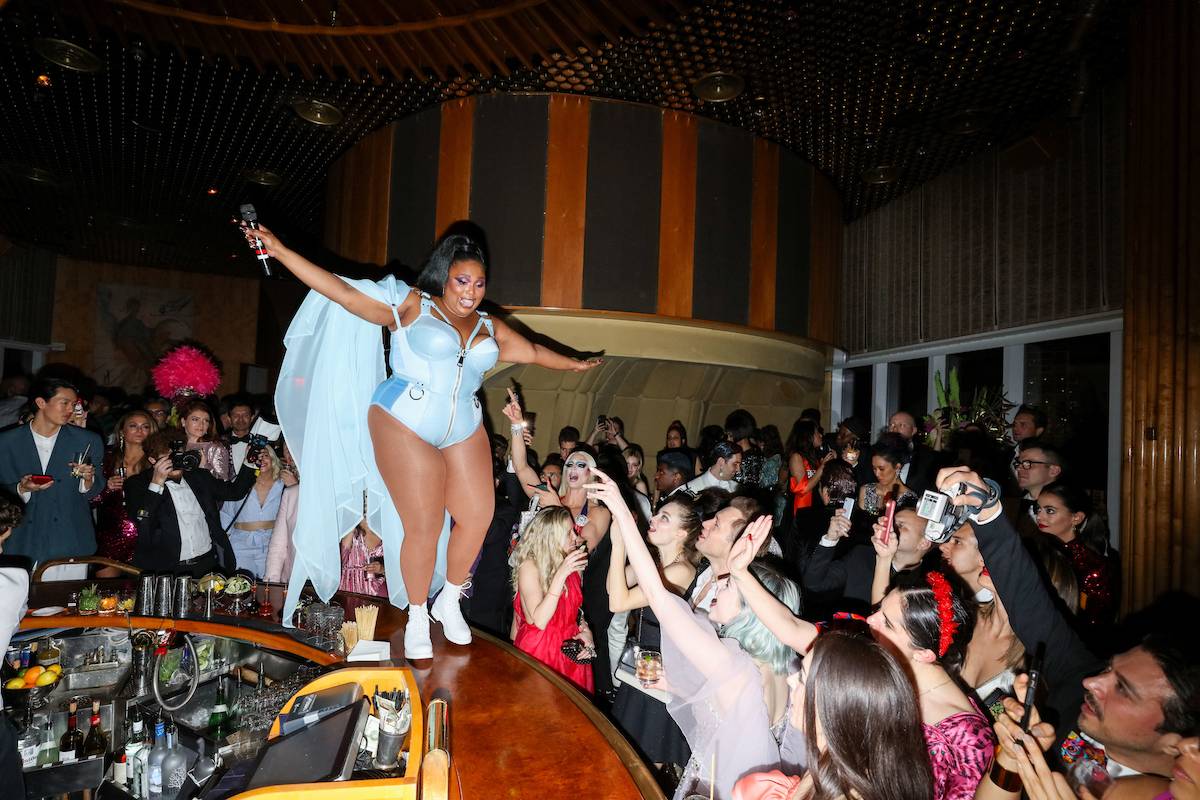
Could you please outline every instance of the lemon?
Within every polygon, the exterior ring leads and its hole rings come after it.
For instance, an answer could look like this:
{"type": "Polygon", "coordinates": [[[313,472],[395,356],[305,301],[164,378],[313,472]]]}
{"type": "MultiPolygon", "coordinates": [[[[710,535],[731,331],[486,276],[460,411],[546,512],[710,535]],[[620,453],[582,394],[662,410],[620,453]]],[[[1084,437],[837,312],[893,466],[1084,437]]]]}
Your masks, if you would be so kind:
{"type": "Polygon", "coordinates": [[[22,689],[26,688],[26,686],[23,678],[17,677],[9,680],[4,684],[4,688],[8,690],[22,689]]]}
{"type": "Polygon", "coordinates": [[[47,670],[53,672],[58,675],[62,675],[62,666],[59,664],[52,664],[46,668],[47,670]]]}
{"type": "Polygon", "coordinates": [[[49,686],[55,683],[58,679],[58,674],[52,671],[48,670],[39,675],[35,682],[35,685],[40,687],[49,686]]]}

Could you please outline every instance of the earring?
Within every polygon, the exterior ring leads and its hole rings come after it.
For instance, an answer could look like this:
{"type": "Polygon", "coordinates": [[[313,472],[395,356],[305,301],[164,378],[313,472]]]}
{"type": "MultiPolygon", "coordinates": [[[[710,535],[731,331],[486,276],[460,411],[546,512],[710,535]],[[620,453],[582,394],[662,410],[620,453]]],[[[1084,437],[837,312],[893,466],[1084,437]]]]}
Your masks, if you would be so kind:
{"type": "Polygon", "coordinates": [[[123,452],[125,444],[125,439],[123,433],[118,433],[118,445],[123,452]]]}

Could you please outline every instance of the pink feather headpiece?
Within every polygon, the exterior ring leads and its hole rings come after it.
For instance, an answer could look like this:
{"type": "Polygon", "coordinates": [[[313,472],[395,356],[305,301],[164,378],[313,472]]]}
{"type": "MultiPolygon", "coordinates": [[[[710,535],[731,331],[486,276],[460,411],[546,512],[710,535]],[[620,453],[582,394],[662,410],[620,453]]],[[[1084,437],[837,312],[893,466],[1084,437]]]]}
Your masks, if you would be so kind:
{"type": "Polygon", "coordinates": [[[165,398],[193,395],[198,396],[207,396],[215,393],[221,383],[222,373],[220,364],[215,357],[199,344],[180,344],[167,351],[150,372],[156,389],[165,398]]]}

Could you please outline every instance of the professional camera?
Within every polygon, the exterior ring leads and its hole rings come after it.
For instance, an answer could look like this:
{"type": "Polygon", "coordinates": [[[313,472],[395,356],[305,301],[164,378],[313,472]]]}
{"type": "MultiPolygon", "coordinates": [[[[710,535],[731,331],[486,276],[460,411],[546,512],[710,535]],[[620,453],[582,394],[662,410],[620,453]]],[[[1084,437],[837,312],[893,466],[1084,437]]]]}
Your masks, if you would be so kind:
{"type": "Polygon", "coordinates": [[[264,435],[260,433],[252,432],[249,436],[245,462],[253,465],[257,467],[259,457],[264,449],[270,446],[270,440],[264,435]]]}
{"type": "Polygon", "coordinates": [[[194,450],[187,450],[182,442],[176,442],[172,444],[170,455],[172,469],[187,472],[194,470],[199,468],[201,459],[200,451],[194,450]]]}
{"type": "Polygon", "coordinates": [[[919,517],[928,520],[924,536],[936,545],[949,541],[956,531],[970,519],[974,519],[980,511],[991,507],[999,501],[1000,491],[999,485],[989,479],[984,479],[985,488],[964,482],[949,486],[945,492],[926,490],[917,505],[916,512],[919,517]],[[964,494],[976,497],[984,502],[978,507],[963,505],[956,506],[951,502],[953,498],[964,494]]]}

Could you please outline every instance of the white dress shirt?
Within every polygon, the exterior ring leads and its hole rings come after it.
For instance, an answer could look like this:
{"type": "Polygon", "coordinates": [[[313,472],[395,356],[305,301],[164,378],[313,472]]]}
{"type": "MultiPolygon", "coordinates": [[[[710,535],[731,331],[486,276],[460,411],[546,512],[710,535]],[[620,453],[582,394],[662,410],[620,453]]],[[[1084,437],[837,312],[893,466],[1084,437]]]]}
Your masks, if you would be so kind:
{"type": "MultiPolygon", "coordinates": [[[[59,430],[49,437],[42,436],[30,428],[31,434],[40,459],[42,473],[44,474],[46,470],[59,434],[59,430]]],[[[19,490],[18,493],[23,501],[27,503],[30,499],[32,492],[19,490]]],[[[87,490],[84,479],[80,477],[78,491],[85,494],[87,490]]]]}
{"type": "MultiPolygon", "coordinates": [[[[203,511],[193,491],[183,480],[175,481],[168,480],[165,484],[174,504],[180,533],[180,547],[179,560],[188,561],[203,555],[213,548],[207,522],[203,511]]],[[[162,494],[163,486],[151,482],[149,489],[162,494]]]]}
{"type": "Polygon", "coordinates": [[[712,487],[718,487],[732,493],[737,493],[739,486],[738,482],[731,480],[723,480],[716,478],[711,469],[705,471],[699,476],[685,484],[685,488],[694,493],[698,493],[704,489],[712,487]]]}

